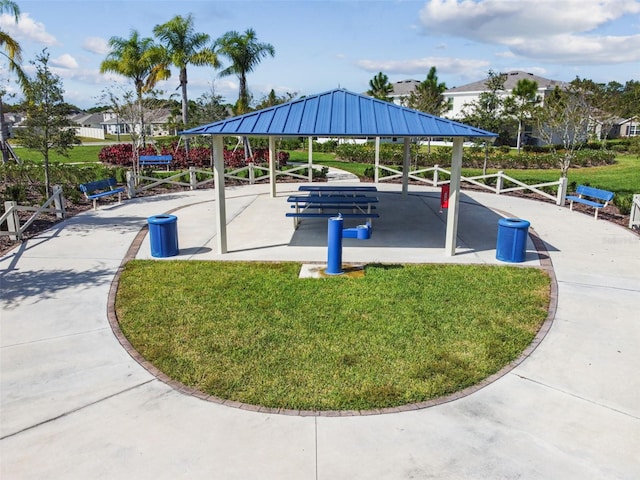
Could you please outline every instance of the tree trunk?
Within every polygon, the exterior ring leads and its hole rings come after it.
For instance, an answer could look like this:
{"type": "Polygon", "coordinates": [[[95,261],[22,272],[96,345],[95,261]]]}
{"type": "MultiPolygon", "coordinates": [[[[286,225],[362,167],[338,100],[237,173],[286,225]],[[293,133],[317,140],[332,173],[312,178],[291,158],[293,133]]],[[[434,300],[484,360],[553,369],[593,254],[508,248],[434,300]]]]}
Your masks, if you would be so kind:
{"type": "MultiPolygon", "coordinates": [[[[180,71],[180,81],[182,97],[182,122],[185,129],[187,128],[188,122],[188,110],[187,77],[187,71],[184,66],[180,71]]],[[[189,149],[189,139],[185,137],[184,141],[186,154],[188,155],[189,149]]]]}
{"type": "Polygon", "coordinates": [[[7,126],[4,119],[4,115],[2,98],[0,95],[0,146],[2,153],[2,162],[6,164],[9,159],[7,148],[8,135],[7,126]]]}
{"type": "Polygon", "coordinates": [[[485,154],[483,166],[483,176],[486,175],[488,161],[489,151],[489,146],[487,142],[485,142],[485,154]]]}
{"type": "Polygon", "coordinates": [[[522,126],[522,120],[519,119],[518,127],[517,140],[517,153],[520,154],[521,146],[522,126]]]}
{"type": "Polygon", "coordinates": [[[44,167],[45,183],[45,187],[46,199],[49,199],[50,195],[50,180],[49,163],[49,159],[48,152],[47,150],[44,154],[44,167]]]}
{"type": "Polygon", "coordinates": [[[138,95],[139,114],[140,116],[140,125],[141,129],[140,134],[142,139],[142,143],[143,147],[146,147],[146,136],[145,129],[144,116],[144,112],[142,98],[142,92],[139,92],[138,95]]]}

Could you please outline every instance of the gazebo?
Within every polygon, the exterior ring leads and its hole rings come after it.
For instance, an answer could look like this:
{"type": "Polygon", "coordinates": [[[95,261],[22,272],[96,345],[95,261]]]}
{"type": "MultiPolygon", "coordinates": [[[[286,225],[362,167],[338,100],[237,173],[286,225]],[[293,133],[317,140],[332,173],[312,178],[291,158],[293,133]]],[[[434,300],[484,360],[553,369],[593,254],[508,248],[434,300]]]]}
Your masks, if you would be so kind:
{"type": "Polygon", "coordinates": [[[496,134],[457,122],[340,89],[335,89],[327,92],[308,96],[282,104],[180,132],[184,136],[207,135],[212,137],[214,168],[214,182],[217,204],[217,249],[220,254],[227,253],[225,194],[225,178],[223,148],[223,136],[267,137],[269,141],[269,176],[271,197],[276,197],[276,139],[283,137],[380,138],[402,138],[404,142],[402,194],[407,196],[409,173],[411,139],[421,137],[444,137],[453,139],[449,201],[445,242],[445,255],[455,256],[458,219],[463,142],[465,138],[495,138],[496,134]]]}

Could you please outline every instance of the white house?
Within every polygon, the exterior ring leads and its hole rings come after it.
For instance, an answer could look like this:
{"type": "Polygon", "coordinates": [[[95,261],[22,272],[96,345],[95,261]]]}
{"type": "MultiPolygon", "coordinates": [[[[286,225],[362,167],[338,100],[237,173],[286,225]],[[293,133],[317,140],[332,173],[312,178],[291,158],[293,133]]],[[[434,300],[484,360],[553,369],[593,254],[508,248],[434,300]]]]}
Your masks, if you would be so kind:
{"type": "MultiPolygon", "coordinates": [[[[477,102],[481,93],[487,91],[486,84],[488,78],[457,87],[448,89],[444,94],[446,98],[450,99],[452,108],[445,116],[452,119],[458,119],[462,118],[465,105],[472,103],[477,102]]],[[[509,96],[520,80],[525,79],[536,82],[538,85],[539,96],[544,104],[544,98],[556,88],[566,86],[566,82],[548,79],[531,73],[520,71],[506,72],[507,77],[504,86],[504,91],[500,94],[505,97],[509,96]]]]}

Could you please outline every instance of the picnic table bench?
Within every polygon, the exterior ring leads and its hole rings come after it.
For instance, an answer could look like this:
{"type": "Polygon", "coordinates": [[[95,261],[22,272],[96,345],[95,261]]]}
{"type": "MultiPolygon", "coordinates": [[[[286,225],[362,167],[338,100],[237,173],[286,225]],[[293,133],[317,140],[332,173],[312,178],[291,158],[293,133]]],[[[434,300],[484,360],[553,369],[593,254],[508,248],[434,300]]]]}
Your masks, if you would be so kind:
{"type": "Polygon", "coordinates": [[[167,171],[173,159],[171,155],[144,155],[139,157],[139,165],[142,167],[148,166],[163,165],[167,167],[167,171]]]}
{"type": "Polygon", "coordinates": [[[118,202],[121,203],[121,196],[125,189],[124,187],[118,187],[115,178],[108,178],[90,182],[80,184],[79,188],[84,193],[86,198],[93,201],[93,209],[96,210],[96,203],[99,198],[115,195],[118,194],[118,202]]]}
{"type": "Polygon", "coordinates": [[[351,194],[347,191],[344,191],[340,194],[334,194],[330,196],[324,195],[319,195],[314,193],[307,195],[293,195],[288,197],[287,202],[293,203],[292,208],[295,208],[295,212],[286,213],[286,216],[294,218],[294,228],[299,225],[300,219],[305,218],[330,218],[340,214],[345,218],[366,218],[370,224],[373,218],[378,218],[380,215],[371,211],[376,208],[374,204],[379,202],[377,197],[360,194],[351,194]]]}
{"type": "Polygon", "coordinates": [[[593,207],[595,210],[594,217],[597,221],[599,210],[607,206],[607,204],[614,198],[614,193],[612,192],[584,185],[579,185],[576,190],[577,195],[569,195],[565,198],[570,201],[570,210],[573,210],[573,203],[575,202],[584,204],[593,207]]]}

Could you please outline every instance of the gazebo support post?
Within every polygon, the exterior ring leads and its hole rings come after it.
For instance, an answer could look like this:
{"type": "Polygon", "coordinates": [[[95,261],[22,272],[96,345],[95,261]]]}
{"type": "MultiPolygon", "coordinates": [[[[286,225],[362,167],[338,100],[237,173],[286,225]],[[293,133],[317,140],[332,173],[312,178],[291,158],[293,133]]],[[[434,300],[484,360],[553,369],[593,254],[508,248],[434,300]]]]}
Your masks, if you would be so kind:
{"type": "Polygon", "coordinates": [[[377,185],[379,182],[379,177],[380,155],[380,137],[375,137],[375,144],[374,177],[374,181],[377,185]]]}
{"type": "Polygon", "coordinates": [[[403,159],[403,163],[402,186],[402,196],[408,196],[408,184],[410,165],[410,156],[411,152],[410,148],[411,144],[411,140],[410,137],[404,137],[403,159]]]}
{"type": "Polygon", "coordinates": [[[308,137],[308,180],[311,184],[313,181],[313,137],[308,137]]]}
{"type": "Polygon", "coordinates": [[[445,251],[445,256],[455,256],[457,235],[459,202],[460,194],[460,184],[462,163],[463,151],[463,137],[456,137],[453,141],[453,149],[451,167],[449,202],[447,216],[446,230],[445,251]]]}
{"type": "Polygon", "coordinates": [[[276,195],[276,148],[275,137],[271,136],[268,137],[269,143],[269,169],[270,191],[270,197],[275,199],[276,195]]]}
{"type": "Polygon", "coordinates": [[[227,248],[226,212],[225,186],[224,151],[223,136],[212,136],[214,164],[214,186],[216,198],[217,212],[216,220],[217,236],[217,249],[219,254],[227,254],[227,248]]]}

